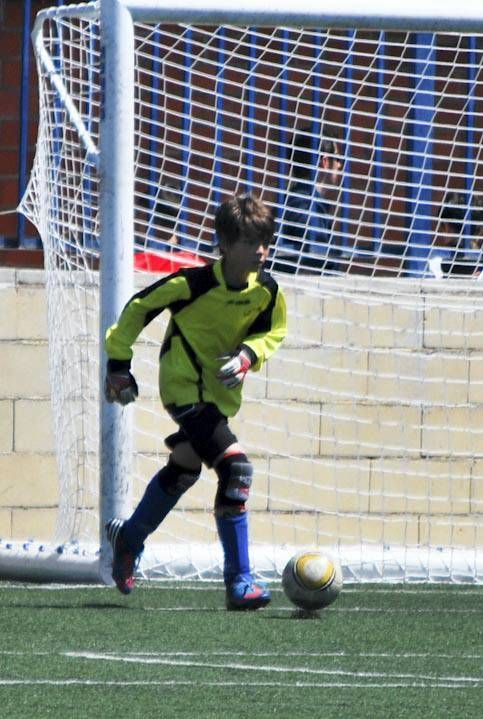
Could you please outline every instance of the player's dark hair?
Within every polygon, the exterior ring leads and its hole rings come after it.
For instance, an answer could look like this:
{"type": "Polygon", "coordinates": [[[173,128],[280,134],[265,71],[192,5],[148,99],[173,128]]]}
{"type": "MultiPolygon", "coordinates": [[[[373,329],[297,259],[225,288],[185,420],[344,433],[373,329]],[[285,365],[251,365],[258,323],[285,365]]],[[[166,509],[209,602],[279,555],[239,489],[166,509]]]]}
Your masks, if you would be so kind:
{"type": "Polygon", "coordinates": [[[234,244],[242,236],[261,243],[268,246],[272,240],[275,228],[275,222],[271,211],[258,197],[251,194],[236,195],[218,206],[215,216],[215,229],[218,239],[223,241],[227,244],[234,244]]]}

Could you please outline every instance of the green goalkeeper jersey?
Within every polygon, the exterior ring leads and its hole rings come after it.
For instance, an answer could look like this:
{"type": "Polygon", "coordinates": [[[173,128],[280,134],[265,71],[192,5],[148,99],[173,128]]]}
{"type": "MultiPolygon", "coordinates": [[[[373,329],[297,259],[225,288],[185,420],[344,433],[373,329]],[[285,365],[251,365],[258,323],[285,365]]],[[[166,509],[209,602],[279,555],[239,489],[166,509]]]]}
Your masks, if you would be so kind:
{"type": "Polygon", "coordinates": [[[232,353],[242,344],[248,347],[256,358],[250,369],[257,371],[268,357],[274,353],[286,335],[286,308],[284,296],[274,279],[264,272],[250,274],[246,287],[234,289],[227,286],[222,273],[221,259],[213,264],[181,270],[160,280],[133,296],[122,311],[119,321],[107,330],[105,346],[109,359],[130,362],[133,355],[132,346],[143,328],[165,309],[170,311],[171,317],[161,349],[159,379],[161,399],[164,405],[174,404],[179,406],[202,402],[213,402],[225,416],[233,416],[238,411],[241,401],[241,386],[228,389],[217,379],[216,374],[225,360],[221,358],[232,353]]]}

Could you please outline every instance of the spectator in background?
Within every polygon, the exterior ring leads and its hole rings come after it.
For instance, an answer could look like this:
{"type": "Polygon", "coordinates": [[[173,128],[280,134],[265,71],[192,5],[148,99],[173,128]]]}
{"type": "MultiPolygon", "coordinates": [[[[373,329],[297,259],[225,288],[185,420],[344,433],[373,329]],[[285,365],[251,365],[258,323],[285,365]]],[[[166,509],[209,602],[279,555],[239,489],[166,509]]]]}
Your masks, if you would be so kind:
{"type": "Polygon", "coordinates": [[[428,261],[429,275],[436,278],[473,276],[480,273],[482,264],[483,218],[483,208],[481,199],[476,199],[471,207],[467,207],[467,201],[464,193],[448,192],[444,199],[439,218],[435,242],[428,261]]]}
{"type": "Polygon", "coordinates": [[[341,254],[340,250],[335,247],[332,236],[333,223],[342,175],[343,163],[340,142],[336,135],[325,129],[322,138],[316,138],[312,133],[310,128],[303,128],[295,135],[291,160],[292,166],[292,174],[281,224],[281,229],[274,250],[271,269],[293,273],[299,270],[313,273],[332,272],[338,270],[338,260],[341,254]]]}

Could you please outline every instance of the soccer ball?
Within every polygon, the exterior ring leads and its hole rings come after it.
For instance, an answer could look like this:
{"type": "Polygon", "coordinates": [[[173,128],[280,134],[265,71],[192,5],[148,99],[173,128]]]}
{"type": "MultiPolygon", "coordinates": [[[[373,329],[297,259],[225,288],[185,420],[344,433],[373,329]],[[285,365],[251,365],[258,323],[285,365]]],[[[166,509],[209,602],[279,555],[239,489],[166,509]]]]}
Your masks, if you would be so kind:
{"type": "Polygon", "coordinates": [[[302,551],[293,556],[285,566],[282,576],[282,585],[286,595],[291,602],[298,607],[305,610],[317,610],[327,606],[335,601],[341,590],[343,582],[340,564],[333,558],[324,553],[313,551],[302,551]]]}

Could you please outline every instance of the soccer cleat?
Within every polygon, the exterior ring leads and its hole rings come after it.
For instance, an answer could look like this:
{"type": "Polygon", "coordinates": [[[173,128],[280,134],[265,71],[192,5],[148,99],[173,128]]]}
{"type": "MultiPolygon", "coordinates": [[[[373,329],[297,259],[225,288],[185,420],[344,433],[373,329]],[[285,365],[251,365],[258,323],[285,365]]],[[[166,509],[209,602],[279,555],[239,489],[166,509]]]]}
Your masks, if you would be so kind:
{"type": "Polygon", "coordinates": [[[254,610],[265,607],[271,600],[271,594],[265,583],[256,583],[252,581],[242,580],[233,582],[226,590],[226,608],[230,611],[254,610]]]}
{"type": "Polygon", "coordinates": [[[123,594],[128,594],[132,592],[135,583],[134,574],[139,558],[128,547],[122,536],[122,528],[124,523],[122,520],[114,518],[109,521],[105,526],[107,537],[111,545],[113,553],[112,572],[112,577],[119,591],[123,594]]]}

